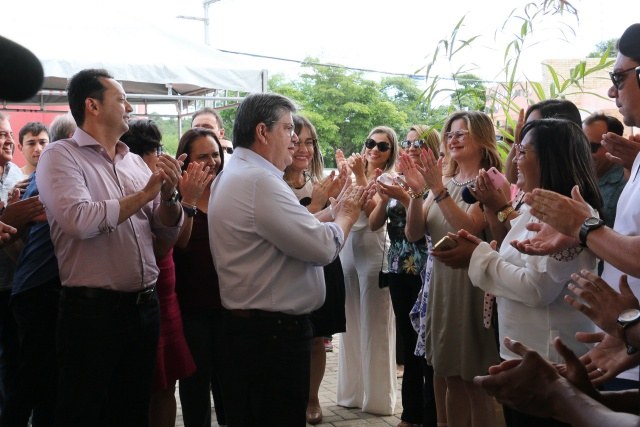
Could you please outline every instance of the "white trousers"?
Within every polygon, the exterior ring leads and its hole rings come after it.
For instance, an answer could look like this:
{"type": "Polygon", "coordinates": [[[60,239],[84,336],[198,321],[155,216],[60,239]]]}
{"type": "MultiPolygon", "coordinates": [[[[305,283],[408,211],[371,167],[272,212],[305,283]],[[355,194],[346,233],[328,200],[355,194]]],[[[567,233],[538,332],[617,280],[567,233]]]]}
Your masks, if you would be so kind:
{"type": "Polygon", "coordinates": [[[395,353],[395,320],[388,288],[379,289],[378,276],[382,259],[385,237],[384,228],[376,232],[372,232],[367,228],[351,233],[341,253],[341,260],[344,270],[346,293],[346,332],[341,335],[337,391],[337,404],[346,407],[359,407],[365,412],[382,415],[392,415],[395,409],[397,388],[395,353]]]}

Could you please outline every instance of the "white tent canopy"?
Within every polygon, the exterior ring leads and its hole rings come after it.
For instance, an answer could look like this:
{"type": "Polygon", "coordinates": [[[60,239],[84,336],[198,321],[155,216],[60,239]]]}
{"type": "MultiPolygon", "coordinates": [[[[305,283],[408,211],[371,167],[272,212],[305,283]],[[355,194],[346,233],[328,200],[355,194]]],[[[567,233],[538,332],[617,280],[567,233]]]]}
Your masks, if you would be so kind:
{"type": "Polygon", "coordinates": [[[219,99],[225,99],[226,91],[249,92],[262,92],[266,90],[267,72],[260,69],[241,56],[221,52],[208,46],[187,41],[164,30],[149,25],[117,24],[109,26],[103,23],[93,24],[73,22],[60,25],[11,27],[0,30],[3,35],[27,47],[41,60],[46,75],[41,94],[28,103],[67,103],[64,92],[69,78],[84,68],[104,68],[121,83],[130,98],[145,102],[163,102],[189,99],[193,96],[212,95],[219,99]]]}

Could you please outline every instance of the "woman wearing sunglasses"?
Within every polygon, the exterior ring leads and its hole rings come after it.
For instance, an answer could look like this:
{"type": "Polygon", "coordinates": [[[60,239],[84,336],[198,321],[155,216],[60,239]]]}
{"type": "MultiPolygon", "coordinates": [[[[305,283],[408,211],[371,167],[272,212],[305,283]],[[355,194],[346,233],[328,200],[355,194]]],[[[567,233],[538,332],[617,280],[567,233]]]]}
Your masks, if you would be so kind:
{"type": "MultiPolygon", "coordinates": [[[[428,298],[425,322],[421,331],[427,362],[433,367],[435,376],[444,377],[447,386],[446,411],[448,425],[452,427],[464,426],[481,427],[495,424],[493,401],[483,390],[473,384],[474,376],[481,375],[498,360],[494,331],[483,326],[484,291],[471,286],[466,268],[454,269],[436,260],[431,274],[424,284],[428,298]]],[[[435,243],[450,233],[466,227],[472,234],[482,236],[487,224],[479,204],[467,204],[462,199],[462,189],[474,182],[480,168],[488,169],[494,166],[499,169],[501,164],[496,145],[494,125],[485,113],[460,111],[449,116],[443,127],[442,135],[445,157],[437,159],[433,152],[424,150],[421,155],[422,165],[416,165],[407,155],[401,158],[406,180],[415,196],[423,195],[426,187],[430,189],[428,197],[423,201],[421,197],[412,197],[407,212],[406,236],[411,241],[417,241],[428,232],[435,243]]],[[[453,248],[448,250],[433,250],[435,257],[457,250],[453,248]]]]}
{"type": "MultiPolygon", "coordinates": [[[[377,194],[365,207],[355,223],[340,255],[344,273],[346,296],[346,333],[342,334],[337,387],[337,404],[346,407],[358,407],[367,412],[380,415],[393,415],[396,400],[395,328],[389,290],[380,287],[379,274],[382,269],[385,251],[386,226],[372,232],[369,227],[368,216],[380,199],[377,194]]],[[[396,133],[389,127],[379,126],[372,130],[364,142],[362,152],[351,156],[348,161],[357,185],[365,185],[377,178],[377,169],[387,172],[392,170],[396,160],[398,143],[396,133]]]]}
{"type": "MultiPolygon", "coordinates": [[[[337,178],[333,172],[323,179],[323,161],[318,142],[318,136],[315,128],[309,120],[303,116],[293,115],[294,131],[298,136],[298,142],[294,143],[293,162],[284,170],[284,178],[300,201],[310,212],[315,214],[327,206],[330,197],[337,197],[346,180],[346,167],[337,178]]],[[[311,344],[310,379],[309,395],[306,413],[306,421],[314,426],[322,421],[322,410],[319,400],[319,389],[325,372],[326,356],[324,345],[324,338],[345,331],[345,289],[342,269],[339,256],[334,261],[324,267],[324,275],[326,295],[324,304],[317,310],[311,313],[314,337],[311,344]]]]}
{"type": "MultiPolygon", "coordinates": [[[[417,334],[408,315],[417,298],[422,285],[421,272],[425,265],[428,257],[427,241],[424,237],[416,242],[409,242],[405,236],[406,210],[411,199],[409,194],[397,179],[391,184],[377,182],[377,193],[380,201],[369,216],[369,224],[372,230],[377,230],[386,225],[390,243],[387,256],[389,290],[396,319],[396,330],[402,344],[404,371],[401,391],[403,408],[400,424],[396,427],[411,427],[415,425],[436,426],[436,410],[433,389],[433,369],[426,364],[426,358],[414,355],[417,339],[417,334]]],[[[437,131],[424,125],[413,125],[401,145],[405,153],[418,162],[421,149],[426,148],[439,153],[440,145],[440,138],[437,131]]],[[[397,172],[402,173],[401,167],[397,172]]]]}

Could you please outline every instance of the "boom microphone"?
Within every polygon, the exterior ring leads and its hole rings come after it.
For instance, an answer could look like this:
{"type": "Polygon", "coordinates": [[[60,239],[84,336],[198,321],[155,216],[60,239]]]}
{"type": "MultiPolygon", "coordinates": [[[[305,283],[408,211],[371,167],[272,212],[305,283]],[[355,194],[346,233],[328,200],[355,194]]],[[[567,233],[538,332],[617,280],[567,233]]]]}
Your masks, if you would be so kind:
{"type": "Polygon", "coordinates": [[[0,36],[0,99],[13,102],[23,101],[30,98],[35,95],[42,86],[44,77],[43,67],[37,57],[30,51],[24,47],[6,38],[0,36]]]}

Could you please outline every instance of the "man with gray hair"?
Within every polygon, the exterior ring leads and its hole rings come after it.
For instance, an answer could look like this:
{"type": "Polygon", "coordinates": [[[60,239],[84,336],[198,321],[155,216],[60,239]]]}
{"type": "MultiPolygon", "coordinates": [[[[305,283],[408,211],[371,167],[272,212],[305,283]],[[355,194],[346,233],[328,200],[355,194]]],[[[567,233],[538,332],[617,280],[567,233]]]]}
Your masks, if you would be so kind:
{"type": "Polygon", "coordinates": [[[210,244],[219,280],[221,302],[224,308],[222,327],[224,373],[222,391],[229,426],[305,426],[309,387],[311,328],[309,313],[323,305],[325,295],[323,267],[337,257],[368,193],[361,187],[347,189],[332,209],[326,209],[315,216],[302,206],[283,178],[284,169],[292,162],[294,147],[299,142],[294,130],[293,116],[296,108],[289,99],[279,95],[266,93],[247,96],[238,109],[234,129],[235,153],[224,170],[213,182],[208,211],[210,244]]]}
{"type": "Polygon", "coordinates": [[[56,117],[52,122],[49,129],[50,136],[51,142],[72,137],[77,127],[76,123],[71,113],[67,113],[56,117]]]}

